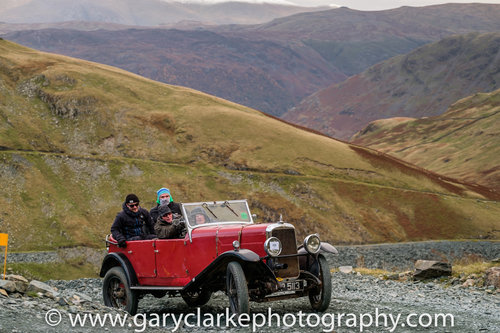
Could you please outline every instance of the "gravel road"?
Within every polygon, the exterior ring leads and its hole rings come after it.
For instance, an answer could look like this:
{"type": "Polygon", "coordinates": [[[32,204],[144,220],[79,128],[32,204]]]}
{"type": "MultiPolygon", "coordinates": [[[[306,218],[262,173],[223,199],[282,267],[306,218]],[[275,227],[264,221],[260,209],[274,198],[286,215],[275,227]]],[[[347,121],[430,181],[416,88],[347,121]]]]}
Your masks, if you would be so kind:
{"type": "MultiPolygon", "coordinates": [[[[355,274],[345,274],[337,272],[332,275],[333,292],[331,305],[325,313],[316,315],[310,310],[307,298],[280,301],[269,303],[251,303],[252,315],[262,314],[267,315],[269,310],[281,316],[279,328],[275,317],[271,329],[267,326],[255,331],[264,332],[286,331],[291,332],[311,332],[330,331],[334,327],[336,332],[436,332],[498,332],[500,328],[500,294],[489,294],[483,291],[458,287],[445,288],[439,284],[433,283],[397,282],[369,276],[359,276],[355,274]],[[454,327],[449,316],[446,327],[423,327],[435,322],[432,320],[436,314],[452,314],[454,327]],[[396,326],[388,315],[395,317],[401,315],[396,326]],[[286,314],[295,314],[296,325],[289,328],[293,321],[292,316],[286,314]],[[406,319],[412,313],[409,324],[418,326],[409,328],[406,319]],[[312,327],[300,327],[301,310],[303,323],[312,327]],[[361,323],[366,326],[370,323],[370,315],[372,319],[371,327],[361,327],[361,323]],[[379,319],[377,327],[375,320],[377,313],[379,319]],[[340,314],[345,314],[338,323],[338,318],[340,314]],[[384,324],[384,313],[389,320],[384,324]]],[[[68,316],[78,314],[124,314],[102,306],[101,279],[82,279],[70,281],[49,281],[50,285],[57,287],[66,300],[78,295],[82,303],[78,305],[64,306],[49,298],[0,298],[0,332],[104,332],[142,331],[143,327],[138,317],[136,323],[131,319],[127,321],[124,328],[112,327],[108,322],[105,328],[98,326],[93,328],[88,321],[84,327],[72,327],[68,316]],[[63,317],[61,323],[55,327],[50,327],[46,322],[45,316],[50,309],[58,309],[63,317]]],[[[152,326],[146,331],[169,332],[174,331],[176,326],[170,316],[174,314],[178,318],[181,314],[196,313],[196,309],[188,308],[180,298],[166,298],[158,299],[146,295],[139,303],[139,312],[147,315],[152,326]],[[166,326],[158,327],[159,323],[153,320],[157,317],[161,318],[168,314],[166,326]]],[[[226,311],[227,299],[223,293],[216,293],[207,305],[201,308],[201,318],[206,319],[207,313],[215,316],[226,311]]],[[[184,325],[176,331],[183,332],[201,332],[208,329],[201,327],[190,328],[184,325]]],[[[234,329],[231,324],[227,328],[223,319],[221,330],[252,331],[251,327],[234,329]]],[[[260,324],[263,318],[257,317],[255,323],[260,324]]]]}
{"type": "MultiPolygon", "coordinates": [[[[463,288],[459,284],[449,287],[437,282],[400,282],[352,273],[346,274],[338,272],[332,274],[332,299],[329,309],[324,313],[316,314],[310,310],[308,299],[302,298],[266,303],[251,303],[251,315],[255,316],[254,325],[260,325],[263,319],[272,320],[272,327],[256,327],[256,332],[320,332],[324,331],[347,332],[500,332],[500,292],[483,288],[463,288]],[[442,317],[438,319],[439,327],[435,327],[434,317],[439,314],[448,315],[446,328],[442,326],[442,317]],[[269,310],[274,316],[267,317],[269,310]]],[[[60,296],[59,300],[46,297],[0,297],[0,332],[143,332],[173,332],[233,331],[244,332],[252,331],[252,322],[248,328],[234,328],[229,320],[227,327],[224,315],[218,328],[203,327],[213,315],[214,325],[218,314],[225,314],[228,298],[221,292],[214,294],[208,304],[200,308],[200,325],[196,326],[196,308],[190,308],[179,298],[166,297],[159,299],[147,295],[139,303],[138,312],[146,316],[148,327],[142,326],[142,317],[128,318],[123,327],[112,326],[108,320],[102,328],[100,324],[92,326],[88,317],[84,326],[71,324],[77,313],[81,316],[100,314],[102,319],[106,313],[113,316],[125,313],[105,307],[102,303],[102,279],[79,279],[68,281],[47,281],[48,284],[58,289],[60,296]],[[189,322],[178,327],[172,319],[193,312],[189,322]],[[47,321],[58,319],[56,309],[61,315],[61,322],[55,326],[48,326],[47,321]],[[191,322],[195,327],[188,327],[191,322]],[[167,320],[163,322],[164,315],[167,320]]],[[[492,242],[492,250],[482,256],[499,257],[498,242],[492,242]]],[[[391,259],[394,253],[403,252],[399,249],[383,259],[386,263],[397,259],[391,259]]],[[[328,260],[337,265],[346,264],[335,257],[328,260]]],[[[456,249],[466,248],[465,244],[451,242],[456,249]]],[[[383,248],[372,248],[373,253],[385,253],[383,248]]]]}
{"type": "MultiPolygon", "coordinates": [[[[423,242],[393,243],[366,245],[335,246],[339,252],[338,256],[328,258],[332,267],[348,265],[356,267],[379,268],[389,270],[403,270],[412,269],[415,261],[419,259],[430,260],[442,260],[453,263],[458,259],[462,259],[470,255],[490,260],[500,257],[500,241],[427,241],[423,242]]],[[[62,249],[55,251],[20,253],[8,253],[8,262],[36,262],[40,263],[57,262],[84,255],[89,263],[99,266],[106,253],[105,249],[78,248],[62,249]]],[[[3,253],[0,253],[0,262],[3,262],[3,253]]]]}

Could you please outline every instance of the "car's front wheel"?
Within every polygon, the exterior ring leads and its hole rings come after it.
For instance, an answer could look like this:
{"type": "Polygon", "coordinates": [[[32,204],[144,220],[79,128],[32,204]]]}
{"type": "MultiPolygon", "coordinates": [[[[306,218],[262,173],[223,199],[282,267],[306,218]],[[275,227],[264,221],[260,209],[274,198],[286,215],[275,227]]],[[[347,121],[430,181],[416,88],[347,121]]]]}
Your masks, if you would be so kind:
{"type": "Polygon", "coordinates": [[[181,296],[188,306],[192,307],[201,306],[205,304],[210,300],[212,292],[208,290],[204,289],[203,289],[193,292],[187,292],[182,294],[181,296]]]}
{"type": "Polygon", "coordinates": [[[241,266],[238,262],[233,261],[229,263],[227,267],[226,280],[226,288],[227,294],[229,298],[229,302],[231,313],[240,314],[249,312],[249,300],[248,289],[246,280],[244,272],[241,266]]]}
{"type": "Polygon", "coordinates": [[[322,312],[326,310],[329,306],[331,300],[332,288],[331,276],[329,266],[325,257],[320,254],[317,259],[317,262],[313,266],[313,273],[321,280],[321,285],[314,288],[309,291],[309,298],[311,306],[314,310],[322,312]]]}
{"type": "Polygon", "coordinates": [[[132,315],[136,315],[138,304],[138,296],[136,292],[130,289],[125,273],[121,267],[112,267],[106,274],[103,281],[103,294],[104,304],[107,306],[121,309],[127,311],[132,315]]]}

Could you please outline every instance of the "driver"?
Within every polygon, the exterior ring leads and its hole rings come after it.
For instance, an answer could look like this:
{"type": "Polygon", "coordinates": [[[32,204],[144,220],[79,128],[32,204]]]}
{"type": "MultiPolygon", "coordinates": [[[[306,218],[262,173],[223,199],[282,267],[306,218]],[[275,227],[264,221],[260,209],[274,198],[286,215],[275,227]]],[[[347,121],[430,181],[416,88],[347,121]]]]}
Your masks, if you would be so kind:
{"type": "Polygon", "coordinates": [[[191,212],[189,220],[193,223],[197,225],[208,223],[210,222],[210,221],[203,209],[199,208],[196,208],[191,212]]]}

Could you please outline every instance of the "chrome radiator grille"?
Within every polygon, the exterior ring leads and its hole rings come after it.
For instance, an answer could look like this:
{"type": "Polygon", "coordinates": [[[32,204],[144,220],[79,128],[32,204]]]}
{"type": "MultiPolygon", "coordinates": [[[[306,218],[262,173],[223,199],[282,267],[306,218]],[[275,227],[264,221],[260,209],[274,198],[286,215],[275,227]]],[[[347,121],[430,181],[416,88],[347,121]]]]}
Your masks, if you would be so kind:
{"type": "MultiPolygon", "coordinates": [[[[297,254],[297,250],[295,234],[295,230],[292,228],[277,228],[271,231],[271,236],[277,237],[282,243],[282,250],[281,255],[297,254]]],[[[291,257],[287,258],[280,258],[275,261],[280,264],[287,264],[287,269],[281,269],[276,272],[276,276],[282,278],[287,278],[298,277],[300,272],[298,257],[291,257]]]]}

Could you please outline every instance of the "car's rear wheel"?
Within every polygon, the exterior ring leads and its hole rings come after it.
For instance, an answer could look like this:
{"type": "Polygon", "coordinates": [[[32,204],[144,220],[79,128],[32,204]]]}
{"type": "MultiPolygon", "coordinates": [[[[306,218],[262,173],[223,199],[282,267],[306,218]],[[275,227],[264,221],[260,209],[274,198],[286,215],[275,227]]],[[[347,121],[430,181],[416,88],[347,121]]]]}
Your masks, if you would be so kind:
{"type": "Polygon", "coordinates": [[[103,281],[103,294],[104,304],[107,306],[121,309],[126,311],[132,315],[136,315],[138,304],[138,296],[136,292],[130,289],[125,273],[121,267],[112,267],[106,274],[103,281]]]}
{"type": "Polygon", "coordinates": [[[188,306],[192,307],[201,306],[205,304],[210,300],[212,292],[208,290],[204,289],[203,289],[193,292],[187,292],[182,294],[181,296],[188,306]]]}
{"type": "Polygon", "coordinates": [[[311,306],[314,310],[322,312],[326,310],[329,306],[331,299],[332,289],[331,276],[329,266],[325,257],[320,254],[317,259],[317,262],[313,266],[312,273],[316,275],[321,281],[321,286],[316,287],[309,291],[309,298],[311,306]]]}
{"type": "Polygon", "coordinates": [[[229,298],[229,302],[231,313],[240,314],[249,312],[249,300],[248,289],[246,280],[245,275],[241,266],[238,262],[233,261],[229,263],[227,267],[226,280],[226,288],[227,294],[229,298]]]}

